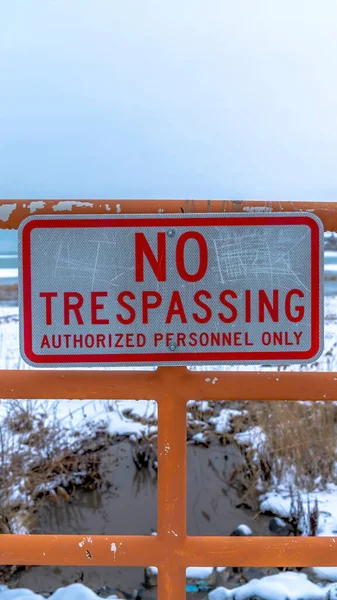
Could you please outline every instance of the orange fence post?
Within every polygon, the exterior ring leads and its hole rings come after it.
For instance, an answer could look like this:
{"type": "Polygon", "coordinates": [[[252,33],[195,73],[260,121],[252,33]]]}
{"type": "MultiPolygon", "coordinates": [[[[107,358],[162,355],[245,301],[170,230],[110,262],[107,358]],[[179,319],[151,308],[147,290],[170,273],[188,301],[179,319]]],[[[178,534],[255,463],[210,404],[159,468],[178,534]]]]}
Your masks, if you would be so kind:
{"type": "MultiPolygon", "coordinates": [[[[197,372],[181,367],[162,367],[153,372],[42,370],[3,370],[0,377],[0,397],[10,399],[111,399],[116,398],[158,400],[158,535],[154,536],[76,535],[0,535],[0,563],[5,565],[142,566],[153,565],[159,567],[158,584],[159,600],[183,600],[185,596],[185,571],[188,566],[337,566],[337,553],[335,539],[330,537],[286,538],[186,536],[186,403],[189,399],[200,400],[288,400],[337,401],[337,373],[281,372],[197,372]],[[215,384],[210,385],[210,380],[216,377],[215,384]]],[[[97,201],[87,200],[78,202],[51,200],[37,203],[33,201],[1,200],[0,205],[0,228],[17,228],[22,220],[33,212],[40,214],[99,213],[193,212],[286,211],[311,210],[322,219],[326,230],[336,230],[337,203],[284,202],[186,201],[129,201],[123,200],[97,201]]]]}

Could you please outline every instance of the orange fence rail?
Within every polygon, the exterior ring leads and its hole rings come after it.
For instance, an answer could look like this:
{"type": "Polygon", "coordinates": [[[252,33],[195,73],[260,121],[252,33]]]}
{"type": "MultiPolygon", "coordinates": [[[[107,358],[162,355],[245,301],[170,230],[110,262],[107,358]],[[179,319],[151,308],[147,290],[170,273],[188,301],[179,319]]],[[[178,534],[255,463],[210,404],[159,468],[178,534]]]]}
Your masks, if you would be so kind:
{"type": "MultiPolygon", "coordinates": [[[[275,566],[282,567],[337,566],[337,545],[334,538],[326,537],[291,538],[187,536],[186,531],[186,403],[189,399],[200,400],[286,400],[337,401],[337,373],[279,372],[213,372],[217,379],[214,385],[210,383],[210,372],[193,371],[178,367],[162,367],[153,372],[43,370],[3,371],[0,376],[0,397],[8,399],[114,399],[155,399],[158,403],[158,536],[148,536],[52,535],[0,535],[0,565],[142,566],[153,565],[158,567],[158,600],[184,600],[186,568],[190,566],[275,566]]],[[[326,230],[337,230],[337,203],[230,201],[138,201],[134,200],[36,201],[2,200],[0,204],[0,228],[17,228],[22,220],[31,214],[107,213],[198,212],[233,212],[261,210],[265,212],[310,210],[320,217],[326,230]]]]}

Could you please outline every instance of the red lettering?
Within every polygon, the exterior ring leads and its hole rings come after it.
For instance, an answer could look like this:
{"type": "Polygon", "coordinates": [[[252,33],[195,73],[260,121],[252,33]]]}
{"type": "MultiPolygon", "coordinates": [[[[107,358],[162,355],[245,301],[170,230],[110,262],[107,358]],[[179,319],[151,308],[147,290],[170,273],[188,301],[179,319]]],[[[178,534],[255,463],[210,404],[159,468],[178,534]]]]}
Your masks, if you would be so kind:
{"type": "Polygon", "coordinates": [[[273,290],[273,297],[272,304],[270,301],[265,290],[259,290],[259,297],[258,301],[259,313],[259,323],[265,322],[265,310],[266,308],[273,322],[279,322],[279,290],[273,290]]]}
{"type": "Polygon", "coordinates": [[[155,347],[157,347],[159,342],[161,342],[163,339],[163,334],[159,333],[155,333],[154,336],[154,343],[155,347]]]}
{"type": "Polygon", "coordinates": [[[105,335],[103,334],[97,334],[97,348],[101,347],[105,348],[105,335]]]}
{"type": "Polygon", "coordinates": [[[246,290],[245,293],[245,321],[248,323],[252,322],[251,321],[251,290],[246,290]]]}
{"type": "Polygon", "coordinates": [[[119,294],[117,300],[121,307],[128,311],[130,317],[124,317],[121,314],[117,314],[116,317],[119,322],[123,324],[129,324],[133,323],[136,317],[136,313],[134,308],[125,302],[124,297],[128,298],[131,300],[135,300],[135,296],[132,292],[128,291],[124,291],[119,294]]]}
{"type": "Polygon", "coordinates": [[[119,348],[123,348],[123,344],[121,342],[123,338],[123,334],[117,333],[116,332],[115,336],[117,339],[116,344],[115,342],[115,347],[119,348]]]}
{"type": "Polygon", "coordinates": [[[133,349],[134,345],[132,342],[133,338],[133,334],[129,333],[127,333],[126,336],[126,347],[132,347],[133,349]]]}
{"type": "Polygon", "coordinates": [[[96,300],[100,297],[106,297],[108,296],[108,292],[91,292],[91,323],[94,325],[108,324],[110,323],[109,319],[99,319],[97,316],[97,311],[100,310],[104,309],[104,304],[98,304],[96,300]]]}
{"type": "Polygon", "coordinates": [[[57,349],[61,347],[62,342],[61,335],[59,334],[53,334],[52,337],[52,347],[57,349]]]}
{"type": "Polygon", "coordinates": [[[136,267],[135,272],[135,278],[136,282],[144,282],[144,256],[145,256],[158,282],[166,282],[166,232],[157,232],[157,259],[155,256],[143,232],[137,232],[135,235],[135,263],[136,267]]]}
{"type": "Polygon", "coordinates": [[[70,312],[73,311],[78,324],[83,325],[83,319],[81,315],[80,310],[83,305],[84,300],[82,294],[75,292],[64,292],[64,324],[69,326],[70,322],[70,312]],[[71,299],[75,299],[75,302],[73,303],[70,302],[71,299]]]}
{"type": "Polygon", "coordinates": [[[137,347],[144,347],[146,342],[146,338],[145,335],[140,333],[141,334],[137,334],[137,347]]]}
{"type": "Polygon", "coordinates": [[[76,349],[78,345],[81,349],[83,346],[83,338],[82,334],[78,335],[74,335],[73,343],[74,349],[76,349]]]}
{"type": "Polygon", "coordinates": [[[52,298],[57,297],[59,293],[55,292],[40,292],[40,297],[46,299],[46,325],[52,325],[52,298]]]}
{"type": "Polygon", "coordinates": [[[234,345],[237,346],[242,346],[241,337],[241,332],[235,332],[234,335],[234,345]]]}
{"type": "Polygon", "coordinates": [[[143,324],[148,324],[149,320],[149,309],[153,309],[158,308],[161,304],[162,298],[159,292],[153,291],[142,291],[142,320],[143,324]],[[150,302],[150,298],[154,298],[154,302],[150,302]]]}
{"type": "Polygon", "coordinates": [[[237,294],[232,290],[225,290],[223,291],[222,291],[219,298],[220,298],[220,302],[227,308],[228,308],[230,312],[230,316],[226,317],[222,313],[218,313],[218,315],[220,319],[223,323],[231,323],[235,321],[237,317],[238,313],[236,307],[231,303],[227,301],[226,297],[228,296],[234,299],[238,298],[237,297],[237,294]]]}
{"type": "Polygon", "coordinates": [[[173,315],[179,315],[182,323],[186,324],[187,320],[180,294],[178,290],[173,291],[165,322],[167,324],[171,324],[173,315]]]}
{"type": "Polygon", "coordinates": [[[264,332],[262,335],[262,343],[266,346],[271,344],[271,334],[268,332],[264,332]]]}
{"type": "Polygon", "coordinates": [[[189,344],[192,348],[193,347],[197,345],[197,334],[195,332],[191,332],[189,336],[190,341],[189,344]]]}
{"type": "Polygon", "coordinates": [[[186,334],[182,333],[178,333],[177,336],[177,342],[178,346],[183,345],[181,346],[186,346],[186,334]]]}
{"type": "Polygon", "coordinates": [[[49,339],[48,341],[48,336],[46,335],[44,335],[41,343],[41,349],[45,347],[50,348],[49,339]]]}
{"type": "Polygon", "coordinates": [[[294,307],[295,315],[292,311],[291,301],[294,296],[299,296],[297,297],[304,298],[304,294],[301,290],[297,289],[293,289],[288,292],[285,299],[285,312],[287,317],[289,321],[294,322],[299,322],[303,319],[305,310],[303,305],[298,305],[294,307]]]}
{"type": "Polygon", "coordinates": [[[206,272],[208,264],[208,247],[205,238],[198,232],[185,232],[180,237],[177,243],[176,250],[176,264],[179,275],[185,281],[192,282],[196,282],[202,279],[206,272]],[[187,272],[185,265],[185,246],[188,240],[195,240],[199,247],[199,266],[197,271],[193,274],[187,272]]]}
{"type": "Polygon", "coordinates": [[[205,323],[209,322],[212,317],[212,312],[209,306],[204,302],[200,299],[202,295],[208,299],[212,298],[211,293],[205,290],[201,290],[197,292],[196,292],[194,296],[194,302],[205,311],[205,316],[203,317],[199,316],[198,313],[193,313],[192,315],[195,321],[199,323],[205,323]]]}

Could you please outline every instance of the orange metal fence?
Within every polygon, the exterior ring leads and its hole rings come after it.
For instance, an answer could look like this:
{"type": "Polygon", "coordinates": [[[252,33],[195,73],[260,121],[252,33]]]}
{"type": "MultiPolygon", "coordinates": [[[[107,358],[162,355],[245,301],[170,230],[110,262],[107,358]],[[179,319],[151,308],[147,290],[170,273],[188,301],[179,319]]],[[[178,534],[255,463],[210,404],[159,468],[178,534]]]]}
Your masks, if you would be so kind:
{"type": "MultiPolygon", "coordinates": [[[[187,566],[337,566],[337,545],[334,538],[326,537],[277,538],[271,537],[195,537],[186,535],[186,404],[188,400],[296,400],[329,401],[337,400],[337,373],[281,372],[216,372],[217,382],[210,386],[209,372],[195,372],[179,367],[163,367],[154,372],[141,372],[45,370],[2,371],[0,377],[0,398],[15,399],[113,399],[155,399],[158,403],[158,536],[90,536],[90,542],[84,535],[0,535],[0,565],[140,566],[153,565],[158,566],[158,600],[182,600],[185,596],[185,574],[187,566]]],[[[107,213],[198,212],[280,211],[311,210],[322,219],[325,230],[337,231],[337,203],[202,201],[133,201],[129,200],[91,201],[4,201],[0,202],[0,228],[17,228],[22,220],[31,214],[107,213]]]]}

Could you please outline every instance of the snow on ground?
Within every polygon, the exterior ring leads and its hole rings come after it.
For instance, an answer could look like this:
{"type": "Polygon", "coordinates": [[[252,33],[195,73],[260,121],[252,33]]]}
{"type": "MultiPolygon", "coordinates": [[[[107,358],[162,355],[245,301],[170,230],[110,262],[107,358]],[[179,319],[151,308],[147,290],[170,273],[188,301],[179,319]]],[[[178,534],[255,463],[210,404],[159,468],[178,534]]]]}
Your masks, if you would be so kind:
{"type": "MultiPolygon", "coordinates": [[[[186,577],[190,579],[192,579],[199,580],[206,579],[211,575],[213,571],[213,567],[188,567],[186,570],[186,577]]],[[[152,566],[148,568],[148,569],[151,574],[153,574],[157,575],[158,573],[158,568],[154,566],[152,566]]],[[[0,600],[1,600],[1,596],[0,595],[0,600]]]]}
{"type": "MultiPolygon", "coordinates": [[[[59,589],[49,597],[52,600],[98,600],[99,598],[95,593],[81,584],[74,584],[67,587],[59,589]]],[[[25,589],[9,589],[5,586],[0,586],[0,600],[44,600],[44,597],[29,590],[25,589]]],[[[110,600],[118,598],[117,596],[113,595],[106,600],[110,600]]]]}
{"type": "MultiPolygon", "coordinates": [[[[306,492],[299,493],[305,513],[301,529],[305,535],[306,514],[308,510],[308,506],[313,506],[316,498],[318,498],[319,504],[318,536],[331,536],[336,535],[336,547],[337,545],[337,487],[329,483],[324,491],[320,490],[315,491],[309,494],[306,492]]],[[[260,507],[263,512],[271,512],[285,518],[290,517],[292,499],[288,488],[279,488],[277,490],[268,492],[263,496],[260,507]]]]}
{"type": "Polygon", "coordinates": [[[244,585],[230,590],[223,587],[217,588],[208,594],[209,600],[250,600],[256,597],[262,600],[337,600],[337,588],[336,584],[332,584],[322,587],[311,582],[305,574],[297,573],[291,571],[265,577],[259,580],[255,579],[244,585]]]}

